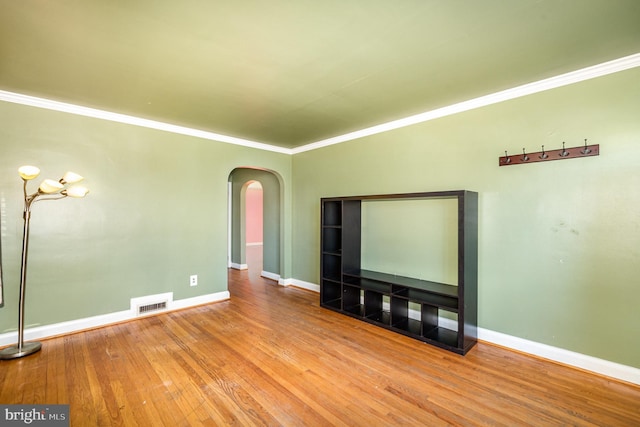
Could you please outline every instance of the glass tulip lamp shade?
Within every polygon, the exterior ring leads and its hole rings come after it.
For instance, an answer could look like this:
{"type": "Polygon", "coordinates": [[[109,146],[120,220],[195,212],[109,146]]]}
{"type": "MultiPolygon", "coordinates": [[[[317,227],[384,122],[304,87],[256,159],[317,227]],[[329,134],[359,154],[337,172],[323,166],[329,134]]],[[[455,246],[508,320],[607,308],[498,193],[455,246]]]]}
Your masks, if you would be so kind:
{"type": "Polygon", "coordinates": [[[82,181],[84,178],[80,175],[70,171],[67,171],[60,181],[63,184],[73,184],[82,181]]]}
{"type": "Polygon", "coordinates": [[[64,185],[59,182],[55,181],[51,179],[45,179],[41,184],[39,187],[39,191],[46,194],[54,194],[59,192],[63,190],[64,189],[64,185]]]}
{"type": "Polygon", "coordinates": [[[86,196],[89,192],[89,191],[86,187],[82,186],[74,186],[65,190],[63,193],[70,197],[75,198],[82,198],[86,196]]]}
{"type": "Polygon", "coordinates": [[[28,166],[23,166],[19,168],[18,172],[22,179],[26,181],[31,180],[37,177],[40,173],[40,169],[34,166],[30,166],[26,165],[28,166]]]}
{"type": "MultiPolygon", "coordinates": [[[[89,191],[86,187],[78,186],[67,186],[81,181],[83,177],[73,172],[68,172],[59,180],[45,179],[34,193],[27,194],[27,183],[40,175],[40,169],[34,166],[23,166],[18,169],[19,176],[23,179],[24,209],[24,220],[22,254],[18,310],[18,343],[0,350],[0,359],[14,359],[22,357],[38,352],[41,348],[41,343],[36,341],[24,342],[24,313],[29,235],[29,229],[32,204],[36,201],[43,200],[56,200],[68,197],[77,198],[85,197],[89,191]]],[[[0,286],[2,286],[1,275],[0,277],[0,286]]],[[[0,296],[3,291],[0,287],[0,296]]],[[[0,298],[0,303],[4,301],[0,298]]]]}

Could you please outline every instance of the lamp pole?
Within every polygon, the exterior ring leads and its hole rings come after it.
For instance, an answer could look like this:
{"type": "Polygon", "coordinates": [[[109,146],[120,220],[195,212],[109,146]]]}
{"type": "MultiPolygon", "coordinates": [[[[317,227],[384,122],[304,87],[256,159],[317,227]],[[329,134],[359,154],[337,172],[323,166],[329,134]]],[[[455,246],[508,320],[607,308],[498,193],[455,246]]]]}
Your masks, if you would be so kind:
{"type": "Polygon", "coordinates": [[[89,191],[83,187],[76,187],[66,188],[67,184],[78,182],[84,178],[74,173],[69,172],[57,182],[48,179],[43,182],[35,193],[27,196],[27,182],[39,176],[39,169],[32,166],[24,166],[19,169],[19,173],[23,180],[24,208],[23,217],[24,221],[20,279],[18,314],[18,344],[0,350],[0,360],[20,358],[38,352],[43,345],[36,341],[24,342],[24,312],[26,288],[27,266],[30,221],[31,217],[31,205],[41,196],[53,196],[38,200],[55,200],[67,197],[84,197],[89,191]]]}
{"type": "MultiPolygon", "coordinates": [[[[16,346],[8,348],[0,352],[0,358],[7,356],[13,356],[8,358],[19,358],[36,352],[41,349],[41,343],[36,341],[24,343],[24,311],[26,286],[27,264],[29,237],[29,229],[31,214],[31,203],[35,198],[29,200],[29,197],[25,197],[25,203],[23,216],[24,220],[20,281],[18,315],[19,319],[18,326],[18,342],[16,346]]],[[[26,180],[24,183],[26,195],[26,180]]]]}

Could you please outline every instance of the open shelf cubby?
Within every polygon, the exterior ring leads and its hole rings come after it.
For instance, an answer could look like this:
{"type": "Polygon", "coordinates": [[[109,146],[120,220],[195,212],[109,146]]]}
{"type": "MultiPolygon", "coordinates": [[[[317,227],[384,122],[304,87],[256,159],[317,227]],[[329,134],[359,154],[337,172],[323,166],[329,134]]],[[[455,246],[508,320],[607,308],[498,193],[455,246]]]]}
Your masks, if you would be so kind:
{"type": "MultiPolygon", "coordinates": [[[[478,196],[476,192],[462,190],[456,191],[321,198],[321,269],[320,306],[385,328],[462,355],[466,354],[477,343],[477,282],[478,196]],[[362,209],[363,203],[374,201],[396,201],[407,200],[434,201],[443,199],[456,201],[457,228],[453,242],[435,242],[436,247],[456,246],[454,257],[456,280],[427,280],[421,277],[430,274],[428,270],[418,278],[376,271],[370,267],[362,268],[363,232],[372,232],[370,226],[363,227],[362,209]]],[[[388,221],[385,225],[393,235],[394,221],[388,221]]],[[[411,239],[424,239],[424,236],[416,235],[411,239]]],[[[393,247],[380,249],[394,251],[393,247]]]]}

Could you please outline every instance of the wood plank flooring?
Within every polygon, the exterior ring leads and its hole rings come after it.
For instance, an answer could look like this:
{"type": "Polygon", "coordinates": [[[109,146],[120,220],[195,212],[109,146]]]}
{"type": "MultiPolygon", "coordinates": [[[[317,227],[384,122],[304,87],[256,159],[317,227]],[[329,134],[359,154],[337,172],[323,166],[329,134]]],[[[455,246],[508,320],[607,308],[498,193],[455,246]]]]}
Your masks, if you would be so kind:
{"type": "Polygon", "coordinates": [[[439,426],[443,425],[546,426],[640,426],[640,388],[482,343],[462,357],[318,307],[318,294],[294,288],[283,288],[248,271],[229,272],[230,300],[43,341],[43,351],[23,359],[0,362],[0,403],[51,404],[70,404],[71,426],[281,426],[439,426]]]}

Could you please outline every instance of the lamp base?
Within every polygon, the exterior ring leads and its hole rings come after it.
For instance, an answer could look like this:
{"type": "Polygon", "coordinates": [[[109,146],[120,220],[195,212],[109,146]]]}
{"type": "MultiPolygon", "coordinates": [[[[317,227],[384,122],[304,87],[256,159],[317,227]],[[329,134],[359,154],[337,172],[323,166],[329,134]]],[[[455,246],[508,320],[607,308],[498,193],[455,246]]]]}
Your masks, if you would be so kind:
{"type": "Polygon", "coordinates": [[[0,350],[0,360],[6,360],[19,358],[38,352],[42,346],[40,342],[33,341],[33,342],[24,342],[20,349],[17,344],[0,350]]]}

